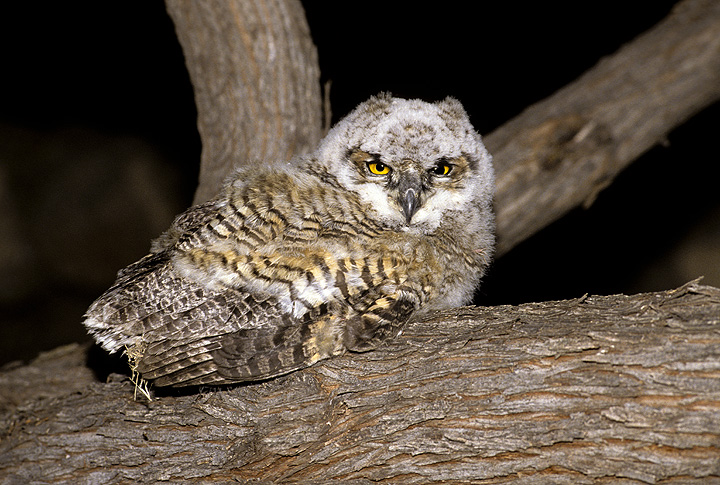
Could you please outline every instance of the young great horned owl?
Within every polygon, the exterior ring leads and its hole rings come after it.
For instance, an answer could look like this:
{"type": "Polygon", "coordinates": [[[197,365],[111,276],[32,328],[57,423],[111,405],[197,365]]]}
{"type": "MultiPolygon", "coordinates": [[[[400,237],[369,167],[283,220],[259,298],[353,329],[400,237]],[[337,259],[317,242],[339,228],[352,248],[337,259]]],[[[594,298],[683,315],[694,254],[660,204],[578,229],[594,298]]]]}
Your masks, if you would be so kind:
{"type": "Polygon", "coordinates": [[[219,196],[178,216],[169,230],[153,243],[150,254],[119,272],[116,283],[89,308],[84,324],[106,351],[126,350],[135,371],[158,386],[231,383],[273,377],[347,351],[368,351],[385,338],[396,335],[411,316],[469,303],[489,261],[494,242],[491,202],[494,187],[491,159],[459,102],[451,98],[433,104],[381,95],[361,104],[330,131],[314,153],[274,166],[249,166],[236,172],[219,196]]]}

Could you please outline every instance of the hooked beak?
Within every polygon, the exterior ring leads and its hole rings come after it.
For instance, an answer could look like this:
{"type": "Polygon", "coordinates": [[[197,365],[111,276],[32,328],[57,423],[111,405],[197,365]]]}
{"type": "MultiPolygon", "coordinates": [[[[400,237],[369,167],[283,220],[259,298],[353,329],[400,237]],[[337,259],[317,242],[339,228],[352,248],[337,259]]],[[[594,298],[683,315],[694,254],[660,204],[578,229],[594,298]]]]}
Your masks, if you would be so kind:
{"type": "Polygon", "coordinates": [[[398,198],[397,200],[405,216],[406,222],[409,225],[413,216],[419,208],[421,204],[420,196],[421,194],[421,184],[419,178],[405,178],[400,181],[398,198]]]}
{"type": "Polygon", "coordinates": [[[406,219],[406,223],[409,225],[413,216],[419,207],[419,196],[416,191],[412,188],[408,188],[405,193],[400,195],[399,201],[406,219]]]}

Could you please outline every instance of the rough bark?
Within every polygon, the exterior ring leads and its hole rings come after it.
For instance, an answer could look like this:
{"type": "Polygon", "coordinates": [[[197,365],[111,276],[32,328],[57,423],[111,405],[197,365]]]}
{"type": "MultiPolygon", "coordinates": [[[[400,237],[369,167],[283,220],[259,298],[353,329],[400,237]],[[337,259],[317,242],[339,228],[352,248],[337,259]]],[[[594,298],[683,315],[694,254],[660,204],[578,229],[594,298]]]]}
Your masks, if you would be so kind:
{"type": "Polygon", "coordinates": [[[150,402],[133,399],[133,387],[126,378],[114,374],[106,384],[95,381],[82,361],[86,349],[71,346],[42,356],[30,365],[1,373],[0,394],[9,411],[1,417],[0,467],[7,483],[57,482],[98,483],[199,480],[203,483],[252,480],[315,483],[332,480],[401,483],[469,482],[582,483],[623,479],[623,483],[704,483],[720,479],[720,289],[690,283],[676,290],[631,296],[584,297],[574,300],[485,308],[464,308],[410,324],[402,335],[378,350],[363,354],[349,354],[275,380],[218,391],[165,395],[150,402]]]}
{"type": "Polygon", "coordinates": [[[199,182],[193,202],[200,203],[214,196],[219,190],[224,180],[238,164],[255,163],[271,160],[288,160],[292,155],[310,151],[320,139],[322,127],[319,70],[316,52],[300,2],[296,0],[231,0],[219,2],[200,2],[192,0],[166,0],[167,8],[175,24],[193,86],[198,114],[198,127],[203,145],[199,182]]]}

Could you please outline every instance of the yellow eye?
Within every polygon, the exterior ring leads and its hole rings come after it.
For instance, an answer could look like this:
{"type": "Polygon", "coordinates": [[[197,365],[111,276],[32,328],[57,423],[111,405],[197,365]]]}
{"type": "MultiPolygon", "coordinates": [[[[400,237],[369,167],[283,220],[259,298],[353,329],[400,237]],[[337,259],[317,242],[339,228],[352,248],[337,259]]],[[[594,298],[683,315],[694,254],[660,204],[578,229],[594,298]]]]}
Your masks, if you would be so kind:
{"type": "Polygon", "coordinates": [[[437,164],[437,166],[430,170],[432,174],[438,176],[442,177],[444,176],[448,176],[452,170],[453,166],[449,163],[444,161],[442,161],[437,164]]]}
{"type": "Polygon", "coordinates": [[[387,175],[391,171],[390,167],[380,162],[368,162],[367,165],[368,169],[372,174],[377,175],[387,175]]]}

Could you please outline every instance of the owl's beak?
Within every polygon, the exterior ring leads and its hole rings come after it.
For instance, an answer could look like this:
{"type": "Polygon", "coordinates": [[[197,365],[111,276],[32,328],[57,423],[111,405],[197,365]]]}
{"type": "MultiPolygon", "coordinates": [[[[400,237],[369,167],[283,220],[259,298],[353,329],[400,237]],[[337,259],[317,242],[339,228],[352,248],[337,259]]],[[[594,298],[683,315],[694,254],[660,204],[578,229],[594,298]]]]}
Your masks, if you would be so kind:
{"type": "Polygon", "coordinates": [[[399,202],[400,204],[406,219],[406,223],[409,225],[413,216],[419,207],[420,205],[420,198],[418,193],[416,189],[412,188],[407,188],[404,192],[400,194],[399,202]]]}
{"type": "Polygon", "coordinates": [[[422,184],[419,176],[415,174],[406,174],[399,180],[397,201],[401,208],[405,217],[407,225],[410,225],[413,216],[422,204],[421,196],[422,194],[422,184]]]}

